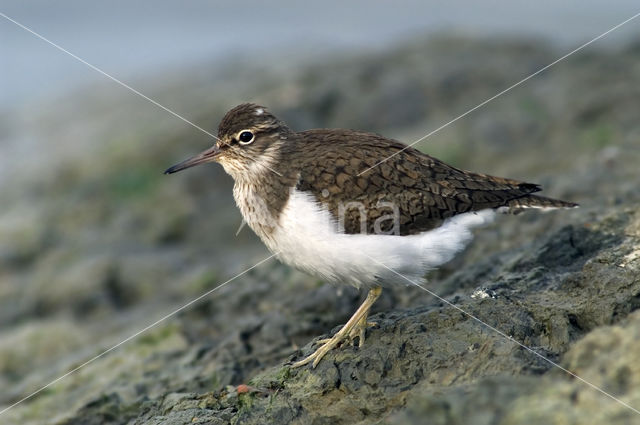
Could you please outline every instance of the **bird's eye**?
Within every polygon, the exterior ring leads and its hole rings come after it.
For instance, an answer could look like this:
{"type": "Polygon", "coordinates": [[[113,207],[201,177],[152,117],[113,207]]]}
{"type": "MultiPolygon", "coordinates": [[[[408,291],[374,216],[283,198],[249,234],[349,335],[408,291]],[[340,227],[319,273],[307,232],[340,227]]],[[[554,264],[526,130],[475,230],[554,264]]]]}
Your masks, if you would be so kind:
{"type": "Polygon", "coordinates": [[[240,144],[245,145],[249,144],[253,142],[255,138],[254,134],[250,131],[246,130],[244,130],[240,132],[238,136],[238,140],[240,144]]]}

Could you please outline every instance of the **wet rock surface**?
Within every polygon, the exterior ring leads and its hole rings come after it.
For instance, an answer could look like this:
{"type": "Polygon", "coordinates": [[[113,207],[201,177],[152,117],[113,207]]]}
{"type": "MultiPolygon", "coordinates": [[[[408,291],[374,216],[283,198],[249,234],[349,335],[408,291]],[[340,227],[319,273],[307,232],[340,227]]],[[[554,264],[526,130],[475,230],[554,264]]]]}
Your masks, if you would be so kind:
{"type": "MultiPolygon", "coordinates": [[[[270,260],[219,288],[221,284],[269,255],[248,229],[234,236],[241,219],[231,199],[230,179],[215,165],[169,178],[160,175],[165,167],[210,144],[206,138],[117,97],[95,97],[84,110],[82,123],[70,121],[83,103],[42,114],[34,126],[53,143],[77,143],[74,153],[47,157],[48,167],[15,171],[12,185],[1,185],[0,231],[0,410],[136,333],[142,333],[0,416],[0,423],[113,424],[279,424],[457,424],[640,423],[640,416],[627,406],[640,410],[640,313],[640,193],[638,163],[640,156],[639,98],[634,95],[640,58],[636,48],[611,52],[592,52],[566,62],[417,146],[459,167],[541,183],[548,194],[582,203],[578,210],[505,216],[478,232],[466,253],[429,275],[424,289],[410,284],[386,289],[374,308],[364,347],[345,345],[331,353],[315,368],[291,369],[290,363],[313,351],[312,341],[336,332],[354,311],[363,296],[351,287],[335,288],[270,260]],[[203,298],[183,310],[176,309],[207,292],[203,298]],[[70,129],[60,130],[51,123],[68,121],[70,129]]],[[[563,54],[531,42],[498,42],[443,38],[401,46],[392,51],[340,59],[283,74],[267,70],[160,80],[157,99],[178,102],[185,114],[213,123],[233,104],[248,100],[265,103],[297,129],[320,126],[365,128],[410,142],[563,54]],[[215,91],[218,104],[202,94],[215,91]]]]}

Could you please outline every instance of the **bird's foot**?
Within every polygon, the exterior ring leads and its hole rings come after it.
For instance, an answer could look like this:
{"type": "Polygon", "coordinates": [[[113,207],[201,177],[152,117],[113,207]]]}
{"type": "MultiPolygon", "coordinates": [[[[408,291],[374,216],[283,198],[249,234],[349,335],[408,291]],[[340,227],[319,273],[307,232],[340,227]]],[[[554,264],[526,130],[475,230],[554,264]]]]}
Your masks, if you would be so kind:
{"type": "Polygon", "coordinates": [[[363,303],[349,320],[333,337],[316,341],[321,345],[317,350],[307,357],[293,364],[292,367],[299,367],[311,363],[314,369],[320,361],[326,354],[345,340],[353,341],[357,336],[359,339],[359,344],[360,348],[364,344],[366,327],[375,326],[376,324],[367,321],[367,316],[372,305],[377,299],[381,292],[381,288],[377,287],[371,289],[367,297],[363,303]]]}
{"type": "Polygon", "coordinates": [[[312,367],[315,368],[322,358],[330,351],[338,345],[343,341],[348,339],[348,335],[340,331],[331,338],[319,340],[318,342],[322,345],[317,349],[309,356],[297,362],[293,363],[292,367],[299,367],[307,364],[312,362],[312,367]]]}
{"type": "Polygon", "coordinates": [[[377,323],[367,321],[367,317],[365,315],[349,333],[348,337],[353,345],[355,346],[355,338],[358,337],[358,348],[364,346],[366,329],[368,328],[377,326],[377,323]]]}
{"type": "MultiPolygon", "coordinates": [[[[364,345],[365,336],[365,332],[367,328],[375,327],[379,325],[375,322],[371,322],[367,321],[364,325],[360,321],[342,340],[347,340],[351,342],[355,347],[355,341],[358,337],[358,346],[361,347],[364,345]]],[[[319,339],[313,342],[314,345],[320,345],[329,343],[334,338],[322,338],[324,339],[319,339]]]]}

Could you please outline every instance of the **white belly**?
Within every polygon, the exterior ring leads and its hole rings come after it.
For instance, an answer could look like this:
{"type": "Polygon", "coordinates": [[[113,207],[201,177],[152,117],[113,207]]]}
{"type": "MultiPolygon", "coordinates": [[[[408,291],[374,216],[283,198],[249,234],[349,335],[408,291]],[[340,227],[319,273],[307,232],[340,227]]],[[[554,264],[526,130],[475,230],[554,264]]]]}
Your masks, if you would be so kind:
{"type": "Polygon", "coordinates": [[[293,191],[285,207],[281,213],[274,231],[268,237],[259,234],[267,246],[285,263],[331,282],[352,284],[358,287],[392,283],[411,283],[397,275],[394,271],[417,283],[421,281],[426,271],[449,261],[472,240],[471,229],[491,221],[495,213],[491,210],[462,214],[447,220],[442,226],[431,231],[409,236],[381,235],[351,235],[338,232],[338,227],[329,212],[316,203],[311,195],[298,191],[293,191]]]}

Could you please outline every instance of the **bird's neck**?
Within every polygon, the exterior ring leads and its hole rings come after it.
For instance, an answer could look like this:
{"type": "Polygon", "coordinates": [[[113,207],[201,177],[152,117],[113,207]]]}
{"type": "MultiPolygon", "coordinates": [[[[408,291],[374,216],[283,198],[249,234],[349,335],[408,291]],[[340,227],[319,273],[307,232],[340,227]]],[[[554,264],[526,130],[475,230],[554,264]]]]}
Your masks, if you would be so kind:
{"type": "Polygon", "coordinates": [[[280,214],[286,205],[290,195],[291,188],[295,186],[295,178],[268,172],[251,178],[244,176],[236,178],[233,193],[235,201],[245,221],[263,241],[278,228],[280,214]]]}

